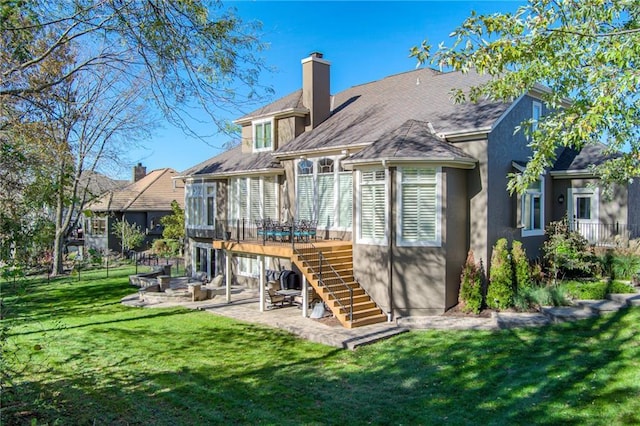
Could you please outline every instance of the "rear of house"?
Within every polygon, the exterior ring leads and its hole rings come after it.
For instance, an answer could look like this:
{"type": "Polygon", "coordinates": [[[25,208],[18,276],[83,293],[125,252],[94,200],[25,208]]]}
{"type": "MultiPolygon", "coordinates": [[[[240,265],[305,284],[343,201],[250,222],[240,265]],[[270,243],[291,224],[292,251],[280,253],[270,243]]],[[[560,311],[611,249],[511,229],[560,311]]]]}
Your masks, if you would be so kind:
{"type": "MultiPolygon", "coordinates": [[[[296,257],[288,251],[266,253],[259,245],[240,245],[241,240],[257,240],[259,223],[266,219],[281,223],[312,222],[320,240],[348,242],[352,264],[349,278],[364,290],[387,317],[440,314],[457,303],[461,268],[470,249],[486,266],[493,245],[499,237],[522,240],[531,257],[537,256],[544,237],[544,226],[569,212],[584,221],[587,182],[595,182],[592,175],[573,173],[578,163],[560,161],[523,195],[515,196],[507,192],[507,176],[524,168],[531,153],[524,135],[513,131],[522,121],[545,115],[541,92],[533,91],[508,104],[491,102],[457,105],[450,101],[450,90],[481,84],[486,78],[476,74],[444,73],[424,68],[353,87],[331,96],[330,91],[330,63],[316,53],[302,60],[302,88],[235,121],[242,126],[242,144],[180,174],[185,186],[188,243],[191,269],[213,275],[226,272],[228,264],[235,283],[256,286],[262,269],[295,269],[303,279],[307,271],[297,267],[296,257]]],[[[634,223],[638,196],[628,188],[619,188],[612,200],[591,197],[590,219],[634,223]]],[[[286,243],[296,245],[293,237],[286,243]]]]}

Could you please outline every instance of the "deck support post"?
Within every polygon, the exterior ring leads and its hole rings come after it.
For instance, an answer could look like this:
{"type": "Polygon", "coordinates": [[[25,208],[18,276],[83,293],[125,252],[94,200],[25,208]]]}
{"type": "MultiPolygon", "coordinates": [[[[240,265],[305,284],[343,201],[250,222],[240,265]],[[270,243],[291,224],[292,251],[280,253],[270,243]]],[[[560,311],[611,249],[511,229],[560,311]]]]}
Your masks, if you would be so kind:
{"type": "Polygon", "coordinates": [[[226,293],[226,299],[227,303],[231,303],[231,253],[226,250],[224,251],[225,257],[225,263],[226,293]]]}
{"type": "Polygon", "coordinates": [[[264,262],[265,256],[258,256],[259,281],[259,294],[260,312],[265,312],[265,260],[264,262]]]}
{"type": "Polygon", "coordinates": [[[308,296],[308,283],[305,275],[303,273],[302,275],[302,317],[306,318],[308,315],[308,303],[309,305],[308,296]]]}

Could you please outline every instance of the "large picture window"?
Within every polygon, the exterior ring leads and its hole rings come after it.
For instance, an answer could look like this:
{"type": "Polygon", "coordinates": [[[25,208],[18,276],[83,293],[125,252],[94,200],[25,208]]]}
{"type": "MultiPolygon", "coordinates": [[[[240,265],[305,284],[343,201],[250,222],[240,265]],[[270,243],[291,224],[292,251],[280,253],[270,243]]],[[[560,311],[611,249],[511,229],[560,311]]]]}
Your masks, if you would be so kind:
{"type": "Polygon", "coordinates": [[[277,186],[276,178],[272,176],[268,177],[256,177],[234,178],[230,179],[229,184],[229,213],[230,225],[234,226],[237,220],[248,220],[250,221],[269,218],[274,219],[278,219],[277,186]]]}
{"type": "Polygon", "coordinates": [[[397,232],[398,245],[416,245],[425,246],[440,245],[441,238],[440,227],[441,216],[440,211],[439,169],[433,168],[399,168],[398,173],[398,180],[399,190],[397,232]]]}
{"type": "Polygon", "coordinates": [[[386,229],[388,205],[386,197],[386,173],[384,169],[378,170],[364,171],[360,172],[359,189],[358,242],[362,243],[379,244],[386,244],[386,229]]]}
{"type": "Polygon", "coordinates": [[[353,192],[353,182],[352,173],[341,170],[338,157],[326,157],[313,159],[305,159],[298,161],[296,169],[297,183],[296,187],[297,213],[297,219],[316,220],[318,228],[325,229],[334,229],[349,230],[352,226],[353,192]]]}
{"type": "Polygon", "coordinates": [[[186,203],[185,201],[186,211],[185,213],[187,226],[191,228],[213,228],[215,224],[215,211],[216,183],[187,183],[185,190],[186,203]]]}

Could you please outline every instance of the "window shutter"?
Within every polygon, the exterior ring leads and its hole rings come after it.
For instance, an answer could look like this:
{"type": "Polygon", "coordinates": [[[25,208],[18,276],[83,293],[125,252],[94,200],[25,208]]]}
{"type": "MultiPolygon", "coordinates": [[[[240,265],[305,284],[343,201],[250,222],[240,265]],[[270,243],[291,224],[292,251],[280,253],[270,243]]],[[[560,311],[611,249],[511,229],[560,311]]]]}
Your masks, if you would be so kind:
{"type": "Polygon", "coordinates": [[[298,175],[297,200],[297,215],[298,219],[307,220],[313,220],[313,175],[298,175]]]}
{"type": "Polygon", "coordinates": [[[350,173],[341,173],[338,175],[339,183],[339,194],[338,219],[338,226],[345,228],[351,228],[352,226],[353,193],[353,175],[350,173]]]}
{"type": "Polygon", "coordinates": [[[360,216],[361,238],[369,240],[380,241],[384,240],[386,223],[385,224],[386,212],[385,187],[385,171],[362,172],[361,189],[361,209],[360,216]]]}
{"type": "Polygon", "coordinates": [[[333,173],[329,174],[322,174],[318,175],[318,226],[322,228],[331,228],[334,224],[334,215],[335,217],[334,208],[335,198],[334,177],[333,173]]]}
{"type": "Polygon", "coordinates": [[[248,218],[249,202],[248,192],[247,187],[247,179],[241,177],[238,181],[238,216],[236,219],[248,218]]]}
{"type": "Polygon", "coordinates": [[[261,208],[262,204],[260,186],[260,178],[249,178],[249,187],[250,191],[249,198],[250,209],[249,214],[249,218],[252,222],[257,219],[261,218],[261,208]]]}
{"type": "Polygon", "coordinates": [[[264,185],[264,207],[263,218],[278,219],[277,198],[277,186],[274,177],[265,177],[263,185],[264,185]]]}
{"type": "Polygon", "coordinates": [[[401,170],[402,177],[401,181],[402,185],[401,190],[402,203],[400,212],[401,222],[400,236],[402,241],[412,243],[434,241],[438,238],[438,229],[437,176],[435,169],[422,169],[408,168],[401,170]]]}

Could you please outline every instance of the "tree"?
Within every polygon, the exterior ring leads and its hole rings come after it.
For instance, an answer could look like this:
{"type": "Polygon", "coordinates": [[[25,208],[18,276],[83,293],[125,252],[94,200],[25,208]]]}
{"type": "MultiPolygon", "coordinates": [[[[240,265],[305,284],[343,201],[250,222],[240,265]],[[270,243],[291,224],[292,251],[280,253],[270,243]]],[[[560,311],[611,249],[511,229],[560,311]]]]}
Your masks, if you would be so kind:
{"type": "Polygon", "coordinates": [[[551,111],[532,128],[532,121],[522,123],[517,130],[525,132],[529,138],[533,154],[524,173],[510,175],[509,190],[522,192],[553,163],[560,147],[580,148],[588,144],[603,142],[607,145],[607,153],[616,155],[594,170],[605,183],[628,182],[640,174],[640,92],[640,11],[637,0],[530,0],[514,13],[498,13],[490,15],[473,14],[451,33],[454,41],[450,48],[442,44],[433,52],[427,40],[410,50],[421,64],[427,63],[464,72],[471,70],[490,76],[489,81],[473,88],[466,93],[456,89],[452,94],[456,102],[473,101],[485,98],[510,102],[540,84],[551,90],[544,92],[543,99],[551,111]]]}
{"type": "Polygon", "coordinates": [[[145,238],[145,234],[140,230],[140,226],[134,223],[130,223],[123,219],[114,221],[112,234],[116,237],[120,239],[122,254],[138,247],[142,244],[145,238]]]}
{"type": "MultiPolygon", "coordinates": [[[[2,203],[11,204],[9,211],[25,211],[27,199],[20,191],[28,187],[42,189],[40,210],[51,211],[56,228],[53,251],[53,273],[62,271],[62,244],[86,201],[89,182],[82,182],[83,173],[103,167],[105,160],[118,158],[118,142],[131,144],[152,127],[151,115],[144,107],[153,103],[165,119],[193,135],[187,124],[191,109],[198,106],[208,113],[214,125],[221,132],[229,129],[222,113],[230,108],[236,109],[260,100],[257,77],[265,66],[255,54],[263,48],[255,34],[258,26],[244,23],[218,1],[207,7],[200,1],[170,0],[159,2],[137,0],[124,2],[113,0],[94,1],[88,0],[7,0],[0,3],[0,36],[3,47],[0,51],[0,136],[4,152],[16,158],[6,160],[16,170],[27,163],[30,167],[2,203]],[[43,185],[35,185],[41,177],[43,185]]],[[[20,213],[3,217],[2,229],[21,229],[20,213]]],[[[13,231],[5,246],[14,247],[23,240],[13,231]]]]}
{"type": "Polygon", "coordinates": [[[489,308],[496,309],[505,309],[513,306],[513,301],[515,293],[513,282],[513,269],[511,259],[508,248],[508,243],[505,238],[501,238],[496,243],[493,248],[491,259],[489,284],[486,297],[486,303],[489,308]]]}
{"type": "Polygon", "coordinates": [[[462,303],[462,307],[461,308],[463,312],[479,314],[483,304],[482,283],[482,275],[480,270],[474,259],[473,252],[469,251],[461,276],[461,284],[459,298],[462,303]]]}
{"type": "Polygon", "coordinates": [[[171,203],[172,214],[164,216],[160,220],[160,222],[164,228],[162,234],[164,239],[178,240],[182,241],[185,236],[185,217],[184,208],[183,210],[175,199],[171,203]]]}
{"type": "Polygon", "coordinates": [[[265,69],[264,61],[256,55],[264,48],[257,36],[259,24],[245,23],[219,1],[206,5],[204,1],[168,0],[161,1],[73,0],[5,0],[0,6],[0,28],[3,47],[0,51],[0,99],[10,98],[27,99],[31,96],[51,89],[76,74],[92,74],[96,68],[106,67],[130,79],[143,81],[146,91],[143,97],[155,103],[169,121],[193,134],[185,122],[194,107],[203,108],[220,131],[226,128],[226,121],[220,112],[258,101],[263,88],[258,83],[259,73],[265,69]],[[48,65],[68,52],[77,52],[76,60],[62,72],[51,72],[48,65]]]}

